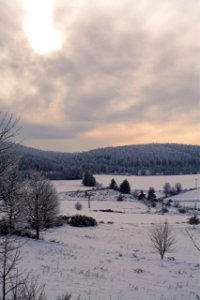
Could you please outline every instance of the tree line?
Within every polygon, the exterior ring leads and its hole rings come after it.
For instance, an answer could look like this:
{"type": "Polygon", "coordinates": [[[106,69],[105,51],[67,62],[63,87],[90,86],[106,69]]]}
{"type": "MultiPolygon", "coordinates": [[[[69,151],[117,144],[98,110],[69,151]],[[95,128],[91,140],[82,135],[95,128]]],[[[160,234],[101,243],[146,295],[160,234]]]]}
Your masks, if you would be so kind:
{"type": "Polygon", "coordinates": [[[89,170],[94,174],[112,174],[145,175],[167,175],[190,174],[200,173],[200,146],[185,145],[177,144],[148,144],[144,145],[137,145],[117,147],[112,147],[93,150],[87,152],[73,153],[62,153],[50,151],[43,151],[30,148],[19,145],[15,145],[10,154],[19,158],[19,170],[24,173],[25,173],[32,169],[40,171],[47,177],[52,180],[61,179],[81,179],[84,172],[89,170]]]}

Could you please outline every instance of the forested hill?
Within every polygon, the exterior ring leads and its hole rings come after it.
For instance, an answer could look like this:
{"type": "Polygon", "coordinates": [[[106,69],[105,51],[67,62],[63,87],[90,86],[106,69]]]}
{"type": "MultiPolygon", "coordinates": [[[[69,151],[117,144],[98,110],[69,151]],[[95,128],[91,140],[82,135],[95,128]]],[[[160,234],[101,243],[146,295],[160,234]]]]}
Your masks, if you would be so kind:
{"type": "Polygon", "coordinates": [[[166,175],[175,174],[185,174],[200,173],[200,146],[177,144],[145,144],[143,145],[135,145],[115,147],[110,147],[97,149],[86,152],[74,153],[64,153],[39,150],[18,145],[13,148],[11,152],[19,157],[20,170],[26,171],[32,169],[36,169],[41,171],[51,179],[73,179],[82,177],[82,173],[86,170],[90,170],[95,174],[120,174],[143,175],[151,175],[162,174],[166,175]]]}

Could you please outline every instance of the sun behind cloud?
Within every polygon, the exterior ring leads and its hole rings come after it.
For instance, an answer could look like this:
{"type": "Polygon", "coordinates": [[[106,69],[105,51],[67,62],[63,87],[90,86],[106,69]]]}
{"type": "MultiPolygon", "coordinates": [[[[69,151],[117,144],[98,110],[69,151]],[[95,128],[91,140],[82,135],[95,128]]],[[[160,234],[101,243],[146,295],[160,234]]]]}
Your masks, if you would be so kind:
{"type": "Polygon", "coordinates": [[[47,54],[54,51],[61,49],[62,45],[62,37],[61,33],[55,30],[53,22],[53,10],[54,0],[23,0],[23,3],[26,15],[24,22],[24,30],[29,40],[32,47],[36,53],[41,54],[47,54]]]}

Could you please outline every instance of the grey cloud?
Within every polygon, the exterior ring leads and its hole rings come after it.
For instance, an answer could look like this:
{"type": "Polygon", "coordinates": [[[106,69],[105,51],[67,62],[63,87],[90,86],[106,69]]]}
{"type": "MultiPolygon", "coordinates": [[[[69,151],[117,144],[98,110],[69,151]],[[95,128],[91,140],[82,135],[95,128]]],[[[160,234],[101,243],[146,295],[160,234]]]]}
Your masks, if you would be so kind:
{"type": "Polygon", "coordinates": [[[33,125],[23,124],[25,135],[37,138],[48,138],[52,139],[76,137],[91,129],[100,127],[102,125],[120,122],[127,123],[137,123],[148,122],[162,125],[168,122],[174,122],[178,115],[186,121],[187,126],[198,120],[199,94],[199,61],[200,45],[199,41],[200,29],[197,20],[196,0],[188,1],[173,0],[166,3],[155,0],[150,2],[145,0],[140,2],[127,0],[104,2],[106,1],[81,1],[82,5],[77,6],[80,1],[68,1],[60,0],[56,1],[55,14],[56,28],[62,30],[64,37],[63,48],[46,56],[40,56],[34,53],[30,47],[22,29],[22,25],[24,13],[19,1],[12,1],[0,0],[1,7],[0,46],[1,53],[0,60],[4,77],[13,75],[10,81],[11,90],[5,98],[0,86],[0,108],[14,112],[18,115],[40,113],[49,109],[57,100],[62,118],[71,122],[68,128],[60,122],[56,127],[45,125],[42,119],[40,125],[33,125]],[[162,27],[154,29],[153,24],[159,14],[163,23],[162,27]],[[119,105],[130,103],[122,110],[118,109],[119,105]]]}
{"type": "Polygon", "coordinates": [[[74,138],[81,134],[84,131],[90,129],[90,127],[88,126],[83,127],[82,124],[73,124],[73,126],[68,126],[60,128],[51,126],[40,125],[32,124],[24,124],[22,123],[21,131],[21,135],[26,139],[39,139],[37,140],[44,139],[49,139],[53,140],[64,139],[69,139],[74,138]]]}

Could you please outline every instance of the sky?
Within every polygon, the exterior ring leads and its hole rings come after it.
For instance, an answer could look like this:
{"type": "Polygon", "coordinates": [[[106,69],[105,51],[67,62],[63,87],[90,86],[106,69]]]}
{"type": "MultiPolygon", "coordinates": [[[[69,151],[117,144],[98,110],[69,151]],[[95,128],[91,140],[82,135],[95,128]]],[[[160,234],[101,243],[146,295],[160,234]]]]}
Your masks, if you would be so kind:
{"type": "Polygon", "coordinates": [[[101,147],[135,144],[171,142],[200,145],[200,0],[194,0],[70,0],[0,0],[0,111],[11,113],[20,121],[20,138],[24,145],[40,149],[67,152],[78,152],[101,147]]]}

